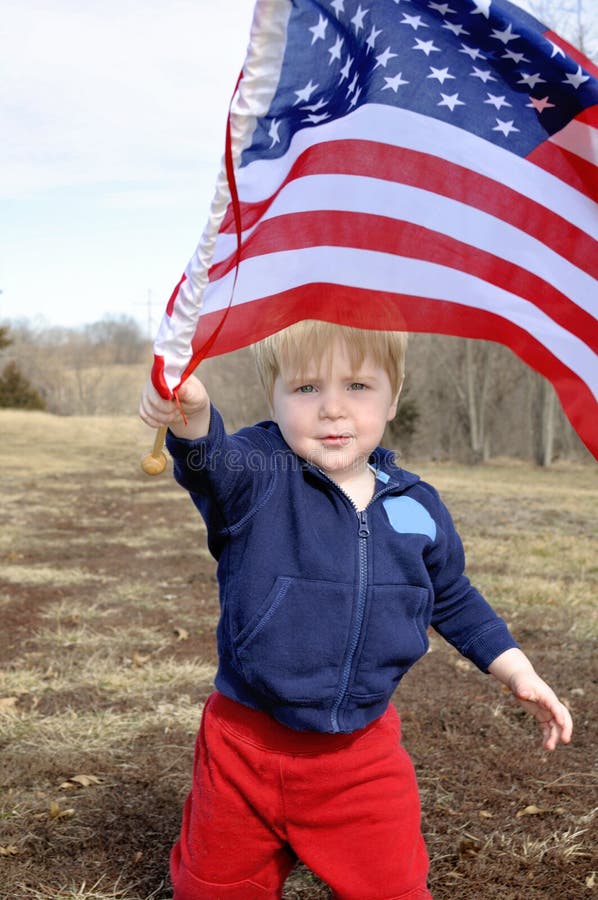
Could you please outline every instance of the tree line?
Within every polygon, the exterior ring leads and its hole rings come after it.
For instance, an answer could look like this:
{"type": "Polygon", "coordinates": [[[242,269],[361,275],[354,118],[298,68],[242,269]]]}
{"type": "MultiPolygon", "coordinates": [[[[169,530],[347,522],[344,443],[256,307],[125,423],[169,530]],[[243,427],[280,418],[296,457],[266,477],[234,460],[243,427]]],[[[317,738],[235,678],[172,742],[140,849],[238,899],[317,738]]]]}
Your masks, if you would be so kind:
{"type": "MultiPolygon", "coordinates": [[[[584,460],[590,457],[564,415],[551,385],[500,344],[437,335],[411,334],[407,362],[407,376],[396,420],[390,424],[384,440],[402,455],[480,463],[499,456],[533,461],[547,467],[556,459],[584,460]]],[[[151,365],[152,349],[136,321],[128,317],[107,318],[79,329],[53,328],[15,321],[0,326],[0,407],[43,409],[57,415],[136,415],[138,397],[151,365]]],[[[228,426],[234,429],[270,416],[257,382],[249,349],[202,362],[201,375],[217,405],[221,408],[228,426]]]]}

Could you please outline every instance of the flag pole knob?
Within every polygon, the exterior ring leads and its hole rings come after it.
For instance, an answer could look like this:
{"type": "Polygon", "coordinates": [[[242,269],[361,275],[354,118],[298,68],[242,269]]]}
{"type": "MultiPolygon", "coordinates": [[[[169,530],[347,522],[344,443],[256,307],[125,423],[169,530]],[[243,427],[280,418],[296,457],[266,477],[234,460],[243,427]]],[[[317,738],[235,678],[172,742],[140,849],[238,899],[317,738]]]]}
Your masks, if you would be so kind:
{"type": "Polygon", "coordinates": [[[152,451],[148,454],[144,456],[141,462],[141,467],[144,473],[152,476],[161,474],[165,470],[167,463],[166,456],[162,449],[166,434],[167,427],[161,427],[157,431],[152,451]]]}

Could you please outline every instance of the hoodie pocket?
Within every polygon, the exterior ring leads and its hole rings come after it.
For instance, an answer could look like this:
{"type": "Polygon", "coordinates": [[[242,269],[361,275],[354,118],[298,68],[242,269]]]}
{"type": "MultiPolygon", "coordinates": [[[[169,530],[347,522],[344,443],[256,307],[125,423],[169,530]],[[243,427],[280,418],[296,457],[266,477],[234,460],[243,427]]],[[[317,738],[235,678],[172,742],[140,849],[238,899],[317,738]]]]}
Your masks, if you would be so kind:
{"type": "Polygon", "coordinates": [[[236,656],[245,679],[253,689],[278,701],[326,706],[336,694],[350,630],[353,594],[353,586],[349,584],[284,577],[277,577],[272,589],[258,610],[237,636],[234,643],[236,656]]]}
{"type": "Polygon", "coordinates": [[[428,649],[427,627],[429,623],[430,595],[428,589],[407,585],[377,585],[372,587],[363,626],[361,648],[351,696],[356,700],[371,700],[390,695],[403,675],[428,649]]]}

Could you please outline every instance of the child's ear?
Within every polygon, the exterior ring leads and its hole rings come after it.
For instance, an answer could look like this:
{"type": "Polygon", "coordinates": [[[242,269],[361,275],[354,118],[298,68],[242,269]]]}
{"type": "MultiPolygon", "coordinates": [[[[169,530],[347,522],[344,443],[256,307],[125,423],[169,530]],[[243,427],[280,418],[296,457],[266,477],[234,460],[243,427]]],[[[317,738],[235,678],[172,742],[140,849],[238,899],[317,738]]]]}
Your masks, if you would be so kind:
{"type": "Polygon", "coordinates": [[[389,412],[388,414],[387,421],[391,421],[396,415],[399,401],[403,385],[404,379],[403,379],[400,384],[397,392],[389,408],[389,412]]]}

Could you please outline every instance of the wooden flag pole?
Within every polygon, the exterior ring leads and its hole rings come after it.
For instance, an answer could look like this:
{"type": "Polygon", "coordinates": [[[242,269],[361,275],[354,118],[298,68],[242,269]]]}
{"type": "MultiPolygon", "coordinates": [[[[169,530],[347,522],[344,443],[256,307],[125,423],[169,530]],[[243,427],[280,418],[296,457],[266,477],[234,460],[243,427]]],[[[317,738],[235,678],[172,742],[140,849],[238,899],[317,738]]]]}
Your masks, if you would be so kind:
{"type": "Polygon", "coordinates": [[[166,425],[157,430],[152,452],[143,457],[141,464],[141,469],[148,475],[159,475],[165,470],[167,462],[166,456],[162,449],[164,444],[167,429],[166,425]]]}

